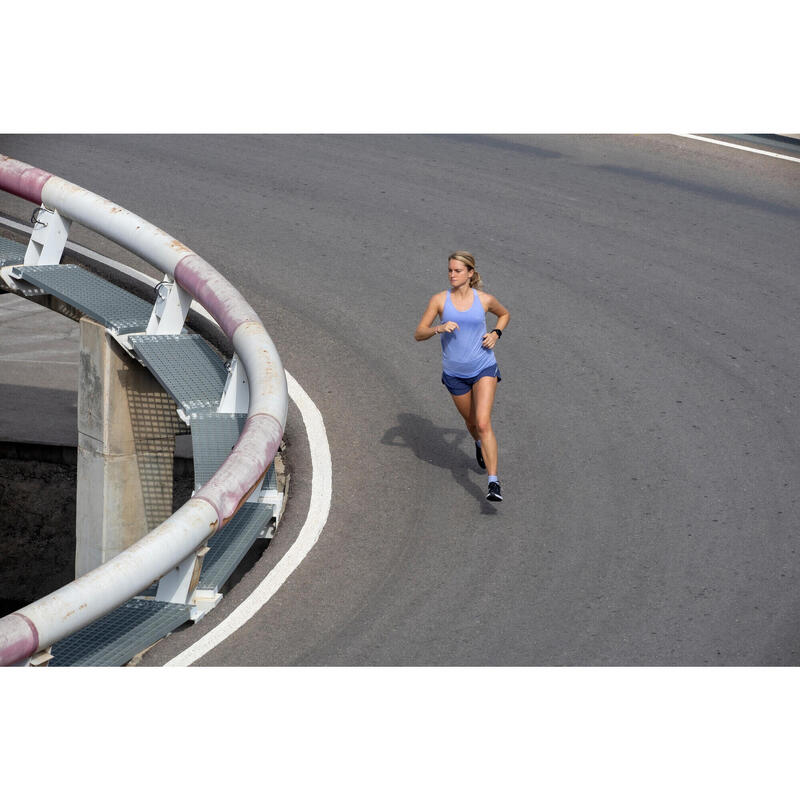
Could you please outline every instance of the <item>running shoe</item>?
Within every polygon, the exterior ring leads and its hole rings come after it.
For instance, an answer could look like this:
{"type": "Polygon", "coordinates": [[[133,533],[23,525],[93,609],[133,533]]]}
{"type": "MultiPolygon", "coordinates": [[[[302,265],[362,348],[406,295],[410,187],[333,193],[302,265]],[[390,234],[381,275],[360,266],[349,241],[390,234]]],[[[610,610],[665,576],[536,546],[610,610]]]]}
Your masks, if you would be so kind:
{"type": "Polygon", "coordinates": [[[482,450],[481,445],[476,442],[475,446],[475,450],[476,458],[478,464],[481,469],[485,469],[486,467],[482,454],[482,450]]]}
{"type": "Polygon", "coordinates": [[[499,482],[494,482],[494,481],[488,484],[488,491],[486,499],[490,501],[497,502],[502,501],[503,499],[499,482]]]}

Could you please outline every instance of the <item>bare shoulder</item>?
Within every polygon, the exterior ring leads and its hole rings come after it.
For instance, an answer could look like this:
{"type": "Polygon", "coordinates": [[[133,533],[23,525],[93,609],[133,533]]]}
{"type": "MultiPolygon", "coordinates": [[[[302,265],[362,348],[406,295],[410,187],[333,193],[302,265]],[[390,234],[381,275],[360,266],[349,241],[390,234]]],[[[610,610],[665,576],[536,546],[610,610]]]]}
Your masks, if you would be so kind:
{"type": "Polygon", "coordinates": [[[483,308],[487,311],[491,309],[492,305],[496,303],[496,298],[492,295],[488,293],[481,290],[476,290],[479,298],[482,304],[483,308]]]}
{"type": "Polygon", "coordinates": [[[500,315],[508,312],[505,307],[494,295],[478,290],[478,295],[485,311],[500,315]]]}
{"type": "Polygon", "coordinates": [[[431,298],[429,305],[434,307],[440,312],[443,310],[447,292],[446,290],[439,292],[435,293],[431,298]]]}

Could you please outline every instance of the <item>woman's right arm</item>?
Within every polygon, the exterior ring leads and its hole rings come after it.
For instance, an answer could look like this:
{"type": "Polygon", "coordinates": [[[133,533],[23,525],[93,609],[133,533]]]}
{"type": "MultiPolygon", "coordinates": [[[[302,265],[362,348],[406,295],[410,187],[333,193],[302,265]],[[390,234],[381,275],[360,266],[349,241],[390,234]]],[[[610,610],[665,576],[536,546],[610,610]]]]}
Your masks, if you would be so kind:
{"type": "Polygon", "coordinates": [[[416,329],[414,336],[416,341],[424,341],[441,332],[450,332],[458,327],[456,323],[450,322],[438,325],[433,325],[436,316],[441,314],[442,309],[441,294],[432,296],[426,309],[416,329]]]}
{"type": "Polygon", "coordinates": [[[423,341],[428,339],[435,335],[439,326],[433,326],[434,321],[439,312],[437,295],[432,296],[424,313],[415,331],[414,337],[416,341],[423,341]]]}

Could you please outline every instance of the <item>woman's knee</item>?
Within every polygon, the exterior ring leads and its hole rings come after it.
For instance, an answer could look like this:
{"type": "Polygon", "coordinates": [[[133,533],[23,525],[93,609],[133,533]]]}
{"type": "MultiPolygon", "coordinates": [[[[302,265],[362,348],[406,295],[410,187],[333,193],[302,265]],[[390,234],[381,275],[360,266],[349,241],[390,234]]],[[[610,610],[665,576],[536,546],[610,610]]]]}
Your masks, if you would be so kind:
{"type": "Polygon", "coordinates": [[[477,432],[481,437],[492,432],[491,417],[480,417],[476,419],[475,426],[477,432]]]}

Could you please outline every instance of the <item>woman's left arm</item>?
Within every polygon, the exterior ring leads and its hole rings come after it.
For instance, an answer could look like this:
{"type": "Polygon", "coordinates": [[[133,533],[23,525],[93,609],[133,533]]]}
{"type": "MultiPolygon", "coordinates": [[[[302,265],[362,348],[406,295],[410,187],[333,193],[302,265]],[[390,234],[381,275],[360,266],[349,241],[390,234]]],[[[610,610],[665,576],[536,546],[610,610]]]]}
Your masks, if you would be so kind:
{"type": "MultiPolygon", "coordinates": [[[[485,307],[487,311],[496,315],[497,319],[496,329],[502,332],[507,326],[510,319],[510,313],[493,295],[487,295],[487,302],[485,307]]],[[[488,349],[493,349],[500,336],[492,330],[483,336],[482,346],[488,349]]]]}

